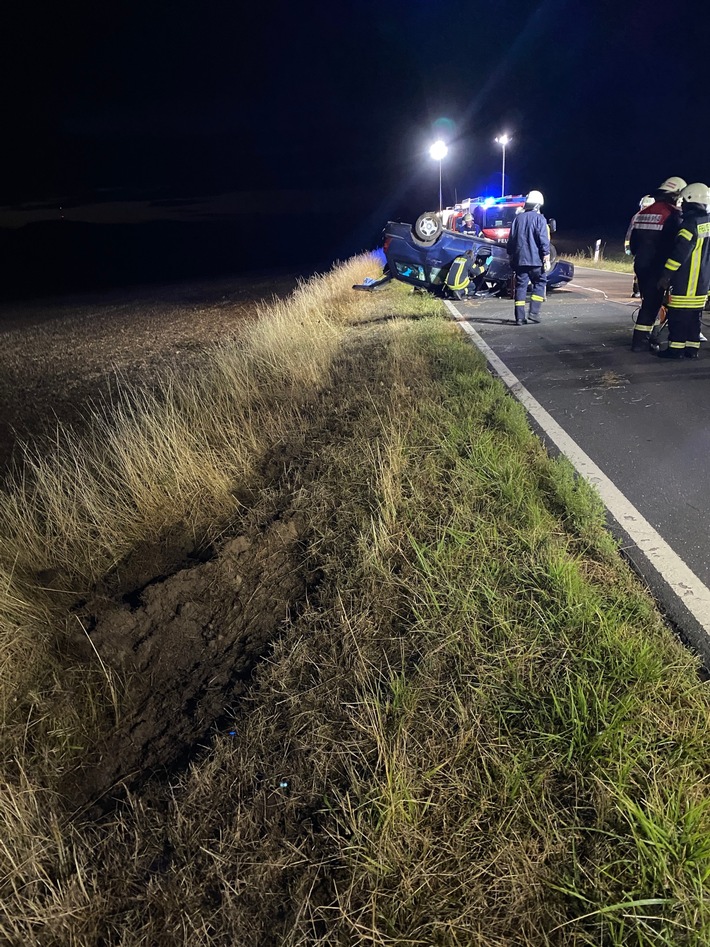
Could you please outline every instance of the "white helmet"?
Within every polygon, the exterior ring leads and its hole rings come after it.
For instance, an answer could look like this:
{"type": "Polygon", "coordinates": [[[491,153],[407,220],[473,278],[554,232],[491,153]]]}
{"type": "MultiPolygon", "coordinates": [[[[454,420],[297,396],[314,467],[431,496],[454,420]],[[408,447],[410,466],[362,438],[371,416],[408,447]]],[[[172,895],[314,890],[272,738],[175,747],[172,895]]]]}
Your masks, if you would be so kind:
{"type": "Polygon", "coordinates": [[[527,195],[525,201],[526,205],[540,205],[540,206],[544,204],[544,199],[543,195],[540,191],[536,190],[531,190],[527,195]]]}
{"type": "Polygon", "coordinates": [[[694,183],[684,187],[680,193],[681,200],[688,203],[695,203],[707,206],[710,202],[710,190],[707,185],[700,183],[694,183]]]}
{"type": "Polygon", "coordinates": [[[650,195],[644,195],[640,200],[639,205],[639,209],[642,210],[654,203],[655,199],[650,195]]]}
{"type": "Polygon", "coordinates": [[[658,190],[666,192],[670,194],[676,194],[686,187],[686,181],[679,177],[668,177],[658,188],[658,190]]]}

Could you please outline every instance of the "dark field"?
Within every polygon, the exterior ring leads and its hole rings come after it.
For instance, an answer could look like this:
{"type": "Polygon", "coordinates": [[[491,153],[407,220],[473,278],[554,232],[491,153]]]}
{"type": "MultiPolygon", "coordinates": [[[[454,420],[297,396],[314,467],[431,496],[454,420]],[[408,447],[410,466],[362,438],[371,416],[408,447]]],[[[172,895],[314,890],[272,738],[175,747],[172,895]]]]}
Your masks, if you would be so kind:
{"type": "Polygon", "coordinates": [[[6,302],[0,306],[0,466],[4,471],[20,453],[18,442],[53,436],[58,423],[79,425],[91,400],[110,398],[120,384],[150,385],[165,368],[199,363],[207,345],[238,333],[245,320],[253,318],[255,302],[289,294],[297,282],[297,273],[281,271],[235,277],[157,285],[22,302],[6,302]]]}

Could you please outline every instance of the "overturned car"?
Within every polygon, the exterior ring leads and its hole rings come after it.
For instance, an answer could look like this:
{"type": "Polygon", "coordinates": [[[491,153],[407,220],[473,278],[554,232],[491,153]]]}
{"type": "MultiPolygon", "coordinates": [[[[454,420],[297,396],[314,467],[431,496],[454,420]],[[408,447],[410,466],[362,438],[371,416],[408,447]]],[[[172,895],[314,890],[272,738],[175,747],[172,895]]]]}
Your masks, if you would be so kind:
{"type": "MultiPolygon", "coordinates": [[[[386,226],[383,237],[383,249],[386,259],[385,275],[379,280],[356,288],[372,290],[393,278],[435,293],[443,293],[448,269],[456,257],[471,249],[478,260],[491,259],[484,274],[477,282],[477,295],[511,296],[513,291],[513,274],[505,246],[484,237],[458,233],[442,228],[440,220],[433,214],[420,216],[414,228],[408,223],[390,221],[386,226]]],[[[559,260],[551,247],[551,268],[547,275],[547,287],[553,290],[571,281],[575,275],[572,263],[559,260]]]]}

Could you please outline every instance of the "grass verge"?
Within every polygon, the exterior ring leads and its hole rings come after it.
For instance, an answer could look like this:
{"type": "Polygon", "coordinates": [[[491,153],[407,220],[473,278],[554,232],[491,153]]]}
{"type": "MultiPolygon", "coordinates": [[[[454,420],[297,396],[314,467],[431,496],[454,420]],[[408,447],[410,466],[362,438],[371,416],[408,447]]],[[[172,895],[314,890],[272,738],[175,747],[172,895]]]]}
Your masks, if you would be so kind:
{"type": "Polygon", "coordinates": [[[598,261],[594,259],[594,247],[588,247],[586,251],[579,251],[564,257],[575,265],[616,272],[627,273],[633,276],[633,258],[629,257],[622,253],[605,254],[603,247],[598,261]]]}
{"type": "MultiPolygon", "coordinates": [[[[34,775],[35,757],[64,759],[49,728],[34,730],[6,768],[0,933],[9,944],[138,944],[617,945],[702,945],[710,941],[710,825],[708,695],[692,657],[677,644],[606,534],[600,501],[563,460],[550,460],[528,427],[524,413],[434,304],[393,288],[371,297],[344,292],[355,276],[351,267],[330,276],[333,300],[318,307],[335,315],[303,339],[291,317],[281,329],[283,358],[253,349],[247,400],[220,383],[223,396],[254,407],[219,410],[234,461],[202,507],[187,488],[172,507],[171,460],[141,468],[148,512],[125,518],[117,552],[106,545],[101,568],[109,569],[133,540],[190,521],[197,536],[238,515],[235,481],[260,495],[263,453],[278,450],[279,470],[267,489],[307,521],[303,554],[320,579],[286,625],[225,729],[183,775],[149,783],[101,821],[72,817],[34,775]],[[321,333],[329,342],[318,370],[302,367],[321,333]]],[[[62,621],[62,597],[30,595],[33,560],[15,541],[5,614],[30,628],[62,621]]],[[[75,539],[57,543],[74,556],[39,563],[70,578],[73,594],[97,581],[101,572],[75,539]]],[[[173,380],[159,400],[189,410],[188,441],[207,419],[173,380]]],[[[31,668],[61,667],[67,695],[81,675],[55,655],[27,662],[31,668]]],[[[32,522],[38,495],[25,486],[12,502],[32,522]]],[[[36,687],[32,713],[41,716],[53,693],[36,687]]],[[[65,719],[65,731],[81,743],[91,732],[65,719]]],[[[92,549],[93,534],[83,525],[78,534],[92,549]]],[[[102,453],[109,470],[125,468],[102,453]]],[[[36,651],[52,636],[36,634],[36,651]]],[[[84,458],[78,443],[67,456],[84,458]]]]}

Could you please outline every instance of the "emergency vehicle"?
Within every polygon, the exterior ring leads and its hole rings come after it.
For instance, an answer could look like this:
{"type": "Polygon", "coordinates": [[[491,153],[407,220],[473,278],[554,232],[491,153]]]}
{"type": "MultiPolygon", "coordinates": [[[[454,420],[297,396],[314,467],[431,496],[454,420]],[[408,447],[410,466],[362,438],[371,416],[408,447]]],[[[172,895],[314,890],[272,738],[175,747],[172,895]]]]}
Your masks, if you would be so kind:
{"type": "MultiPolygon", "coordinates": [[[[443,227],[449,230],[457,230],[459,223],[467,214],[471,214],[478,234],[501,244],[507,243],[514,217],[524,209],[526,194],[504,196],[499,198],[487,197],[469,198],[460,203],[443,210],[441,216],[443,227]]],[[[549,220],[551,234],[555,232],[556,224],[554,220],[549,220]]]]}

